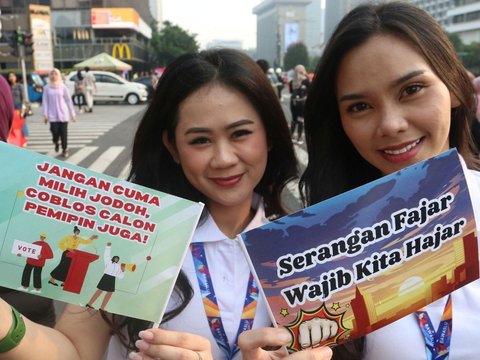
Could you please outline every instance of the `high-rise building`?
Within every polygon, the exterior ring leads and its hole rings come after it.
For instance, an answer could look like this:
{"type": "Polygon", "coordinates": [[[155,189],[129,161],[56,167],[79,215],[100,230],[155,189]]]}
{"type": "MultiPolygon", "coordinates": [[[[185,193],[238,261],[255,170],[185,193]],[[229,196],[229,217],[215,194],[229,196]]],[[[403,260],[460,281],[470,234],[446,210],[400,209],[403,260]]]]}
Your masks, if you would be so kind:
{"type": "Polygon", "coordinates": [[[306,43],[306,22],[307,24],[306,6],[310,4],[313,0],[264,0],[253,9],[253,13],[257,16],[257,58],[261,58],[269,61],[272,66],[282,66],[284,55],[287,49],[292,43],[301,42],[306,43]]]}
{"type": "Polygon", "coordinates": [[[444,27],[447,32],[456,34],[459,36],[463,43],[468,44],[475,42],[480,42],[480,0],[410,0],[415,4],[428,12],[444,27]]]}
{"type": "MultiPolygon", "coordinates": [[[[19,27],[24,30],[33,32],[34,44],[38,37],[31,25],[32,12],[29,5],[41,5],[49,7],[49,16],[53,57],[55,66],[61,69],[70,68],[75,64],[100,53],[105,52],[131,64],[135,71],[150,70],[150,60],[148,50],[148,43],[152,33],[150,25],[153,20],[148,2],[141,0],[25,0],[18,1],[12,0],[0,0],[4,38],[0,39],[0,68],[19,68],[19,61],[17,56],[8,55],[7,51],[9,47],[7,41],[8,37],[19,27]]],[[[27,69],[34,70],[34,55],[26,57],[27,69]]]]}
{"type": "Polygon", "coordinates": [[[149,0],[150,9],[151,13],[157,24],[157,29],[160,29],[162,25],[163,21],[163,0],[149,0]]]}
{"type": "Polygon", "coordinates": [[[355,7],[363,3],[382,3],[391,1],[395,0],[325,0],[325,25],[324,34],[325,42],[329,40],[335,29],[342,18],[350,11],[355,7]]]}
{"type": "Polygon", "coordinates": [[[325,20],[324,16],[325,0],[312,0],[310,4],[306,6],[306,44],[310,57],[317,56],[321,54],[324,43],[324,26],[325,20]]]}
{"type": "Polygon", "coordinates": [[[433,16],[442,26],[447,27],[450,23],[450,17],[448,11],[454,7],[456,1],[458,4],[458,1],[448,0],[411,0],[412,3],[425,10],[433,16]]]}

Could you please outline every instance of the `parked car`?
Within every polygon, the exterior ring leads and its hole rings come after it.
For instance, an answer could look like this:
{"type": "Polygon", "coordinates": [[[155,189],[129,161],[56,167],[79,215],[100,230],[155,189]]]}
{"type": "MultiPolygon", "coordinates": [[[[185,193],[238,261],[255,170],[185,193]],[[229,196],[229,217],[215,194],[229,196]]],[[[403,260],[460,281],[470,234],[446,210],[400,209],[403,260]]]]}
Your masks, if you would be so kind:
{"type": "Polygon", "coordinates": [[[144,84],[147,88],[148,95],[148,99],[151,99],[153,95],[154,91],[152,84],[152,81],[151,76],[143,76],[145,77],[140,77],[133,80],[133,82],[144,84]]]}
{"type": "MultiPolygon", "coordinates": [[[[148,95],[147,88],[145,85],[128,81],[116,74],[105,71],[93,71],[89,71],[94,75],[96,82],[96,86],[97,90],[94,94],[94,101],[107,101],[126,102],[132,105],[139,104],[137,103],[147,101],[148,95]]],[[[77,77],[77,70],[67,75],[65,82],[72,96],[74,92],[74,84],[77,77]]]]}
{"type": "MultiPolygon", "coordinates": [[[[43,93],[43,88],[45,83],[40,75],[36,73],[32,72],[28,72],[26,75],[27,87],[27,91],[30,102],[40,102],[41,104],[43,93]]],[[[19,83],[23,84],[22,73],[16,72],[17,80],[19,83]]],[[[2,72],[1,74],[8,80],[8,72],[2,72]]]]}

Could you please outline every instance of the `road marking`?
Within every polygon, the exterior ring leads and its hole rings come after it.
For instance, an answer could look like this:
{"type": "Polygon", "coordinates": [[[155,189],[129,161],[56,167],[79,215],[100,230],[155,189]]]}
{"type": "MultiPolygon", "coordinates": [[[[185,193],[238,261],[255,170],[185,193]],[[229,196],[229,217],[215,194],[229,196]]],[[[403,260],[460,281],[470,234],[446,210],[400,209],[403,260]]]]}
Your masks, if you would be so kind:
{"type": "Polygon", "coordinates": [[[117,176],[119,179],[126,180],[130,172],[131,168],[131,163],[129,160],[128,162],[124,168],[122,170],[118,176],[117,176]]]}
{"type": "MultiPolygon", "coordinates": [[[[89,144],[112,129],[120,123],[117,122],[110,122],[106,123],[76,123],[70,124],[68,132],[68,140],[69,148],[73,149],[82,147],[89,144]]],[[[41,123],[29,124],[30,135],[28,139],[27,148],[33,151],[46,154],[50,156],[54,157],[58,154],[52,151],[53,146],[51,138],[51,134],[48,126],[41,123]]]]}
{"type": "Polygon", "coordinates": [[[93,171],[100,172],[98,173],[103,173],[107,168],[113,161],[125,148],[125,146],[114,146],[110,147],[97,158],[88,168],[93,171]]]}
{"type": "Polygon", "coordinates": [[[73,155],[66,159],[67,162],[73,164],[77,165],[91,154],[97,150],[99,148],[96,146],[85,146],[73,154],[73,155]]]}

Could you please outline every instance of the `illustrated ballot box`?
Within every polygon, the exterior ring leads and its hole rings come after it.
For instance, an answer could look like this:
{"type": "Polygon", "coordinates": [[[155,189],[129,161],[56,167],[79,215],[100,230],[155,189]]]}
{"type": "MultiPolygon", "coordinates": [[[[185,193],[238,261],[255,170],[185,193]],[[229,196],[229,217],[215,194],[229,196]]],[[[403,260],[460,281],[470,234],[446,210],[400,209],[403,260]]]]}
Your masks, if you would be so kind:
{"type": "Polygon", "coordinates": [[[81,291],[90,262],[91,263],[95,261],[100,257],[98,255],[83,251],[77,249],[77,250],[69,252],[66,256],[71,258],[71,264],[68,271],[66,279],[64,283],[63,290],[79,294],[81,291]]]}

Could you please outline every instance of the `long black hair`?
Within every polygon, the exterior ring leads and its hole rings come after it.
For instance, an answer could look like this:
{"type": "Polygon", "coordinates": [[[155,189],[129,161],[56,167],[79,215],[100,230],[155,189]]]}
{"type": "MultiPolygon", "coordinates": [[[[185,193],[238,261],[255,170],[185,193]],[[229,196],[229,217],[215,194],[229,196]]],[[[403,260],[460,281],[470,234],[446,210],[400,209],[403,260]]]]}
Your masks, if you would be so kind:
{"type": "MultiPolygon", "coordinates": [[[[370,4],[358,6],[345,16],[339,24],[328,43],[317,67],[307,100],[305,114],[305,132],[309,158],[309,163],[300,181],[300,190],[305,204],[310,205],[352,189],[380,177],[380,172],[359,154],[343,130],[336,95],[336,84],[340,63],[349,52],[365,43],[370,38],[377,35],[386,34],[397,36],[410,43],[425,59],[453,96],[459,100],[460,105],[452,110],[449,140],[451,148],[456,146],[469,168],[478,168],[478,161],[474,156],[474,147],[470,133],[469,124],[474,115],[475,104],[472,86],[467,74],[446,34],[439,24],[427,13],[414,5],[404,2],[391,2],[378,5],[370,4]]],[[[335,348],[333,359],[361,359],[365,340],[362,338],[335,348]]]]}
{"type": "Polygon", "coordinates": [[[449,139],[451,147],[456,147],[465,160],[469,168],[478,168],[478,163],[472,151],[475,147],[472,141],[469,124],[474,115],[475,106],[472,85],[466,72],[444,30],[429,14],[412,4],[404,2],[391,2],[378,5],[360,5],[345,16],[339,24],[328,43],[317,67],[307,100],[305,112],[305,134],[309,158],[309,162],[300,182],[302,196],[305,202],[311,204],[339,194],[380,177],[380,172],[365,160],[356,150],[344,132],[341,122],[336,95],[336,83],[339,67],[342,60],[351,50],[363,44],[374,35],[389,34],[400,37],[417,49],[448,89],[459,100],[460,105],[452,110],[449,139]]]}
{"type": "MultiPolygon", "coordinates": [[[[179,108],[183,101],[200,88],[214,84],[219,84],[237,91],[245,96],[258,113],[264,125],[269,149],[265,172],[254,191],[262,196],[265,206],[266,216],[271,217],[281,216],[286,214],[281,201],[281,194],[285,184],[297,176],[297,164],[286,120],[276,94],[265,75],[254,61],[242,52],[229,49],[215,49],[202,52],[182,55],[173,61],[166,69],[160,78],[153,98],[140,123],[135,136],[132,153],[132,166],[129,179],[138,184],[187,199],[207,203],[204,195],[191,185],[185,176],[181,167],[174,160],[162,141],[162,134],[166,131],[170,142],[174,145],[179,108]]],[[[162,322],[172,319],[184,309],[193,296],[193,291],[184,273],[180,272],[174,290],[180,299],[180,305],[165,315],[162,322]]],[[[149,324],[143,321],[127,318],[119,322],[114,318],[114,331],[120,335],[119,328],[127,326],[128,339],[123,338],[122,342],[132,349],[139,330],[147,328],[149,324]]]]}

